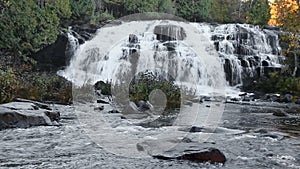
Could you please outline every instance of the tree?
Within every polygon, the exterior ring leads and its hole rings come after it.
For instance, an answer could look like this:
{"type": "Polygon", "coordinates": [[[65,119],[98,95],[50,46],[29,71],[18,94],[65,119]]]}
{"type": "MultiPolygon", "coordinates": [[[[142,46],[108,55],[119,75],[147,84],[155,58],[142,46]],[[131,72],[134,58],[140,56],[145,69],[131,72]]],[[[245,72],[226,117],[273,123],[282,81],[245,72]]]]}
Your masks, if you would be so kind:
{"type": "Polygon", "coordinates": [[[271,16],[270,11],[269,1],[267,0],[251,0],[250,2],[250,6],[248,12],[247,18],[247,22],[252,24],[259,25],[266,25],[268,22],[271,16]]]}
{"type": "Polygon", "coordinates": [[[158,0],[125,0],[124,3],[125,8],[131,13],[135,13],[150,12],[158,12],[158,0]]]}
{"type": "Polygon", "coordinates": [[[175,14],[176,10],[174,1],[172,0],[159,0],[158,3],[158,12],[166,13],[171,14],[175,14]]]}
{"type": "Polygon", "coordinates": [[[176,8],[177,12],[177,15],[186,19],[190,21],[195,21],[193,22],[200,21],[208,21],[209,19],[211,4],[209,0],[176,0],[175,3],[176,8]]]}
{"type": "Polygon", "coordinates": [[[5,49],[13,50],[15,52],[19,52],[26,55],[36,51],[40,49],[44,46],[48,45],[52,43],[56,40],[58,34],[59,20],[56,12],[50,4],[46,5],[44,9],[39,8],[33,0],[10,0],[10,5],[0,16],[1,23],[0,24],[0,48],[5,49]]]}
{"type": "Polygon", "coordinates": [[[211,7],[209,12],[210,14],[210,21],[214,22],[225,23],[230,23],[243,22],[245,21],[244,17],[245,19],[246,2],[245,2],[241,0],[215,0],[211,1],[211,7]]]}
{"type": "Polygon", "coordinates": [[[273,15],[269,22],[270,25],[280,26],[285,32],[286,30],[286,34],[281,37],[281,41],[282,41],[288,44],[288,45],[285,49],[283,55],[288,56],[287,59],[289,62],[290,66],[290,70],[287,71],[293,76],[297,75],[296,74],[297,68],[299,68],[299,62],[297,58],[297,57],[300,58],[300,15],[299,2],[296,0],[277,0],[272,5],[272,13],[273,15]]]}

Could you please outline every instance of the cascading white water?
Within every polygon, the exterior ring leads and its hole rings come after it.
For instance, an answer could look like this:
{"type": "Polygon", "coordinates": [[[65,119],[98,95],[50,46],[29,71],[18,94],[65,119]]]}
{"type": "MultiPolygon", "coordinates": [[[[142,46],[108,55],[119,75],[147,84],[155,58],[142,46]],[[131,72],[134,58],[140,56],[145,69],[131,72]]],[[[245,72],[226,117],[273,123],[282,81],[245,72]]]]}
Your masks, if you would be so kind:
{"type": "Polygon", "coordinates": [[[151,21],[127,22],[117,26],[102,28],[98,30],[97,34],[92,40],[87,42],[79,47],[71,61],[70,66],[65,70],[58,73],[70,80],[76,85],[81,86],[85,84],[93,84],[100,80],[104,81],[108,80],[114,83],[121,83],[125,74],[131,71],[133,66],[136,70],[134,74],[148,70],[170,76],[175,79],[175,83],[188,90],[192,90],[199,94],[210,95],[214,93],[218,93],[222,95],[226,84],[223,67],[218,54],[215,50],[210,40],[210,25],[204,25],[199,28],[190,23],[171,21],[155,21],[151,21]],[[157,25],[172,25],[170,31],[175,33],[173,41],[167,41],[163,42],[158,40],[154,30],[157,25]],[[139,42],[130,43],[127,37],[131,34],[135,34],[139,42]],[[186,37],[184,40],[174,40],[181,39],[180,32],[183,27],[186,37]],[[137,55],[137,60],[132,61],[133,53],[137,55]]]}
{"type": "Polygon", "coordinates": [[[257,72],[257,68],[260,67],[260,75],[262,75],[265,67],[280,67],[279,59],[278,59],[281,52],[278,35],[274,31],[268,30],[263,30],[257,26],[250,25],[246,24],[226,24],[213,27],[212,32],[212,38],[218,51],[223,59],[223,64],[228,64],[231,70],[225,70],[227,74],[233,74],[227,79],[231,85],[235,85],[242,84],[243,78],[243,72],[248,76],[253,77],[257,72]]]}
{"type": "Polygon", "coordinates": [[[279,45],[278,35],[274,31],[268,30],[263,30],[256,26],[244,24],[232,24],[214,25],[202,23],[190,23],[170,21],[158,21],[145,21],[127,22],[117,26],[107,27],[99,29],[96,36],[91,40],[86,42],[77,49],[69,67],[65,70],[59,73],[77,85],[81,86],[87,83],[93,84],[100,80],[104,81],[108,80],[114,83],[122,81],[124,74],[131,71],[132,67],[136,67],[135,74],[146,70],[150,70],[161,73],[174,78],[177,84],[189,89],[193,88],[197,90],[199,94],[210,94],[215,92],[215,90],[224,89],[222,86],[229,86],[241,85],[245,78],[257,76],[257,74],[263,75],[264,67],[280,67],[278,56],[280,55],[281,49],[279,45]],[[164,26],[169,26],[167,34],[174,34],[173,38],[163,42],[159,38],[155,33],[162,31],[164,26]],[[132,44],[127,40],[130,34],[137,35],[138,42],[132,44]],[[131,53],[135,53],[138,55],[134,65],[132,64],[131,53]],[[183,27],[187,37],[184,40],[180,32],[183,27]],[[160,29],[154,30],[157,25],[163,25],[160,29]],[[223,81],[225,71],[227,83],[223,81]]]}

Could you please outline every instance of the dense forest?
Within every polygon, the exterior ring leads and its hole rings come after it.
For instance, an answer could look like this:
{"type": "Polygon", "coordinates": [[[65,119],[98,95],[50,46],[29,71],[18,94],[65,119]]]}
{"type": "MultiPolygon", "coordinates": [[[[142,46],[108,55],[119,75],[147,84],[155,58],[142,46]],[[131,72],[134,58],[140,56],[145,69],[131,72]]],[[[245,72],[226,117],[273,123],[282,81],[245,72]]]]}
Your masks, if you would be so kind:
{"type": "Polygon", "coordinates": [[[234,23],[248,23],[258,25],[267,25],[268,23],[272,25],[281,26],[286,30],[296,33],[299,29],[299,13],[298,2],[295,0],[279,0],[272,2],[265,0],[195,0],[115,0],[0,0],[0,21],[0,49],[10,49],[21,54],[28,55],[55,41],[60,30],[66,30],[72,20],[77,20],[80,18],[87,18],[89,24],[96,24],[104,20],[122,17],[133,13],[150,12],[158,12],[174,14],[190,21],[199,22],[234,23]]]}
{"type": "MultiPolygon", "coordinates": [[[[32,54],[49,45],[55,42],[60,32],[67,32],[69,26],[71,26],[79,20],[83,20],[90,25],[96,25],[106,20],[110,20],[135,13],[150,12],[157,12],[173,14],[193,22],[226,23],[248,23],[262,26],[266,25],[279,26],[282,31],[288,32],[282,39],[286,47],[282,54],[287,56],[291,53],[299,56],[300,13],[299,0],[201,0],[0,0],[0,49],[1,53],[8,52],[24,61],[34,64],[35,62],[31,57],[32,54]]],[[[15,70],[7,69],[0,67],[1,95],[5,95],[0,102],[10,100],[12,95],[7,96],[7,93],[15,91],[14,87],[9,84],[14,84],[15,70]]],[[[291,69],[284,75],[293,76],[293,70],[291,69]]],[[[293,81],[299,90],[300,96],[300,88],[297,81],[293,81]]],[[[26,70],[26,65],[21,68],[26,70]]],[[[36,80],[40,82],[44,80],[36,80]]]]}

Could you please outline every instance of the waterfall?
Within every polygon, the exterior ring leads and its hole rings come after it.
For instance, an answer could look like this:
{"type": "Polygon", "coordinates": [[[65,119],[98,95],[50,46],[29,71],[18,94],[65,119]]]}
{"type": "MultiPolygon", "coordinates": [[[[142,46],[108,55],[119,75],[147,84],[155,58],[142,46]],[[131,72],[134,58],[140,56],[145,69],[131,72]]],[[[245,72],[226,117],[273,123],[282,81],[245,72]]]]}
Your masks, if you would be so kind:
{"type": "Polygon", "coordinates": [[[102,28],[98,30],[95,37],[91,40],[84,43],[76,49],[69,65],[65,70],[59,72],[59,74],[65,77],[76,85],[81,86],[85,84],[93,84],[100,80],[105,81],[111,81],[114,83],[124,83],[126,74],[131,74],[130,81],[134,75],[140,72],[150,71],[170,76],[175,79],[175,83],[187,90],[196,90],[198,94],[209,95],[216,93],[223,93],[226,86],[232,86],[241,85],[246,77],[254,77],[263,74],[264,68],[269,67],[280,67],[278,56],[281,52],[281,50],[276,32],[269,30],[263,30],[256,26],[244,24],[232,24],[214,25],[203,23],[192,23],[172,21],[141,21],[125,22],[120,25],[102,28]]]}
{"type": "Polygon", "coordinates": [[[279,61],[279,57],[281,50],[279,43],[279,39],[277,33],[273,31],[264,29],[263,30],[256,26],[245,24],[225,24],[213,27],[211,39],[215,45],[216,50],[219,52],[220,56],[223,60],[224,67],[226,74],[226,78],[230,86],[232,86],[241,84],[250,77],[255,77],[263,75],[265,68],[276,68],[281,67],[279,61]]]}

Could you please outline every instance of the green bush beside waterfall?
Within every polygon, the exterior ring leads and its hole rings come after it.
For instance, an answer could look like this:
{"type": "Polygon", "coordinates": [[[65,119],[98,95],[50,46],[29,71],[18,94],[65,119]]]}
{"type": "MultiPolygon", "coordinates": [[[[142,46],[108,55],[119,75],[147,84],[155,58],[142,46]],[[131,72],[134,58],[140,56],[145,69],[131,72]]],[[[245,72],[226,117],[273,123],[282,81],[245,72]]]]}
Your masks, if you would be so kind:
{"type": "MultiPolygon", "coordinates": [[[[166,109],[169,109],[180,108],[181,102],[181,92],[180,88],[176,85],[175,86],[174,81],[170,80],[168,80],[159,76],[154,76],[156,75],[147,73],[149,74],[140,73],[137,77],[134,78],[129,87],[129,94],[130,100],[136,103],[137,103],[142,100],[146,101],[148,100],[154,102],[166,100],[166,109]],[[158,92],[160,93],[155,94],[154,91],[158,92]],[[165,98],[162,97],[165,95],[165,98]],[[159,98],[156,97],[158,96],[159,98]]],[[[161,104],[163,103],[155,103],[157,104],[161,104]]]]}
{"type": "Polygon", "coordinates": [[[21,98],[28,99],[45,102],[50,101],[57,103],[64,104],[70,104],[72,101],[72,87],[70,82],[68,82],[63,78],[55,74],[48,73],[28,72],[20,72],[9,68],[8,70],[4,71],[0,69],[0,103],[4,103],[9,102],[16,98],[21,98]]]}

